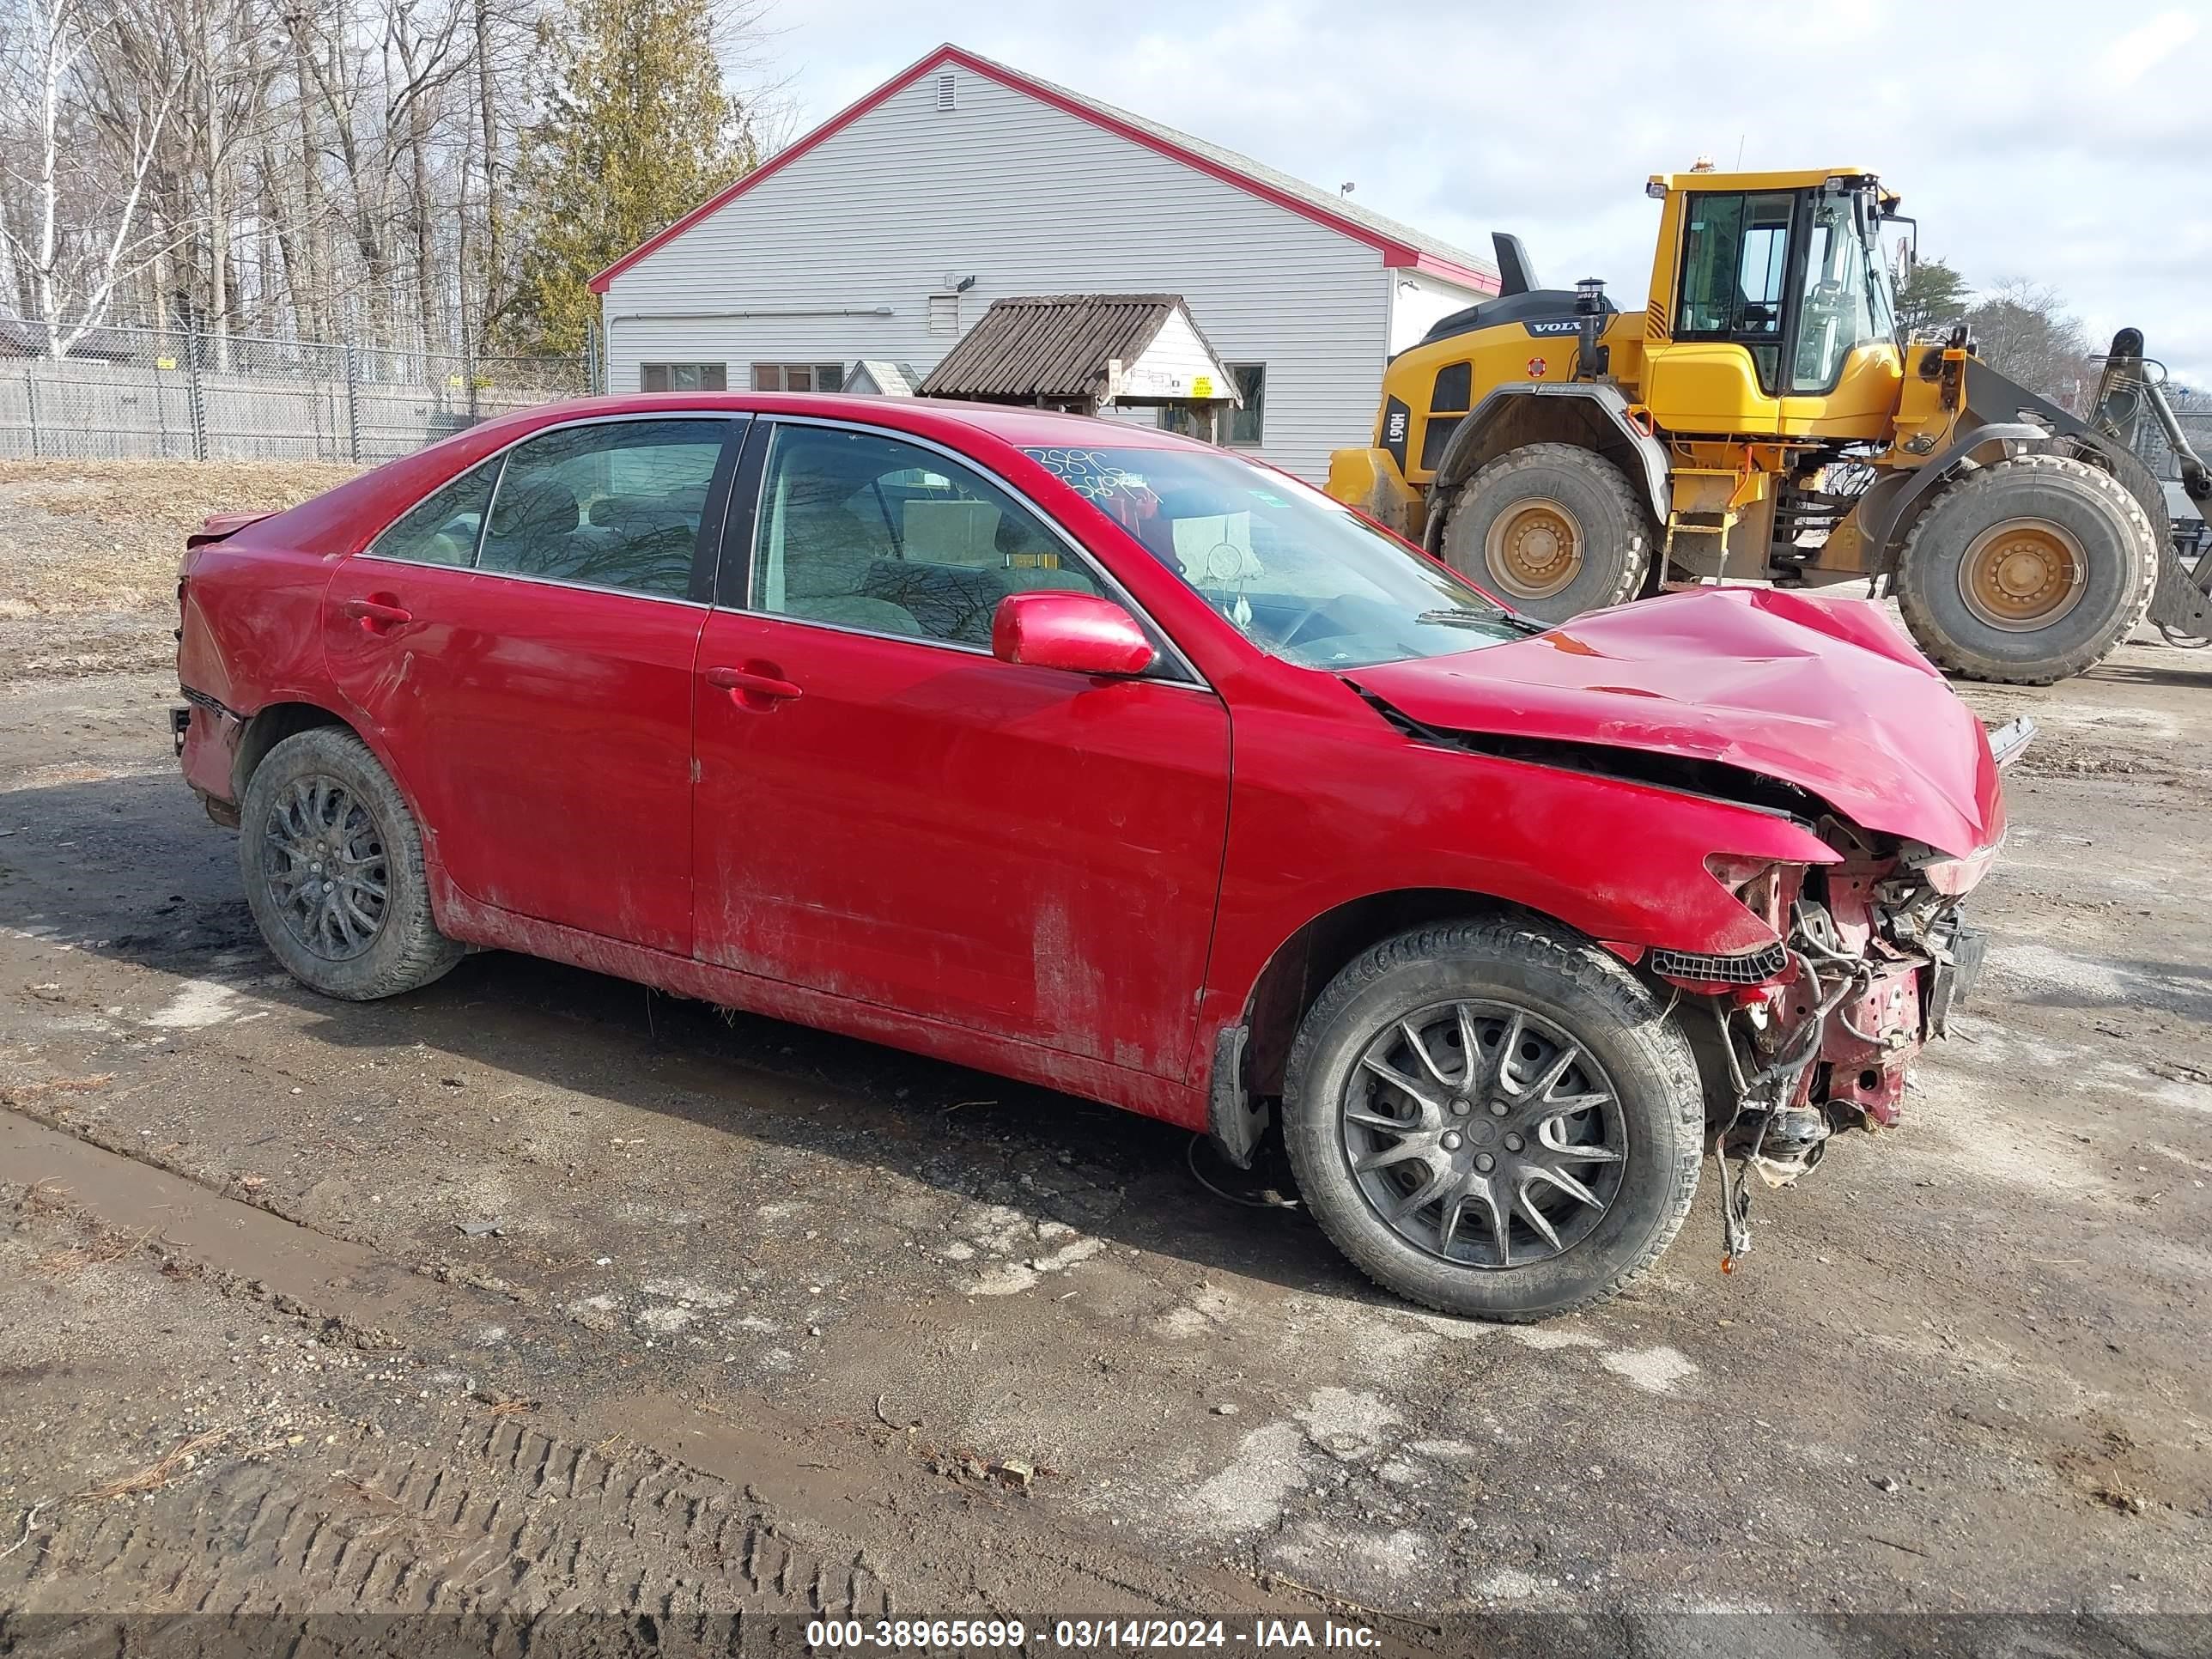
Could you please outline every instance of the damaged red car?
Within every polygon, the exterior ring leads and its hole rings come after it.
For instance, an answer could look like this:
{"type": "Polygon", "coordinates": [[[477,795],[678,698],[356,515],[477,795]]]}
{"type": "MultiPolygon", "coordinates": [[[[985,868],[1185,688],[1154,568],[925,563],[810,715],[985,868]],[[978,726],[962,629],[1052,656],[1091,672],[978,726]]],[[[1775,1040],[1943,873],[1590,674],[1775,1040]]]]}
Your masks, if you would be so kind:
{"type": "Polygon", "coordinates": [[[478,946],[523,951],[1040,1083],[1207,1132],[1240,1164],[1279,1137],[1313,1217],[1355,1264],[1392,1291],[1452,1314],[1533,1320],[1605,1298],[1648,1268],[1682,1225],[1711,1152],[1735,1250],[1752,1182],[1785,1183],[1812,1170],[1838,1132],[1895,1124],[1908,1065],[1971,983],[1980,951],[1959,911],[2004,837],[1998,767],[2026,728],[1990,735],[1874,606],[1778,590],[1700,590],[1547,627],[1526,620],[1298,481],[1170,434],[1030,410],[908,400],[664,394],[544,408],[477,427],[283,514],[210,521],[184,559],[177,733],[185,780],[239,838],[245,895],[272,952],[307,986],[342,999],[418,992],[478,946]]]}

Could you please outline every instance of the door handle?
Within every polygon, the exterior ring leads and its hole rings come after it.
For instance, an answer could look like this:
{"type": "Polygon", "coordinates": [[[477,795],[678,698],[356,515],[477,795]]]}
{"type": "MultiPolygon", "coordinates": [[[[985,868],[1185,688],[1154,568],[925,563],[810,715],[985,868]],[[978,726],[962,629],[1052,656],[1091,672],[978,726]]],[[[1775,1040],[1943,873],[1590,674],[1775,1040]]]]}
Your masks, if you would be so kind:
{"type": "Polygon", "coordinates": [[[357,620],[372,631],[410,622],[413,618],[410,611],[387,600],[368,598],[356,598],[344,600],[341,606],[342,614],[350,619],[357,620]]]}
{"type": "MultiPolygon", "coordinates": [[[[760,698],[773,702],[793,700],[803,695],[800,687],[774,674],[752,668],[719,666],[708,668],[705,676],[711,685],[729,690],[744,699],[760,698]]],[[[764,669],[774,665],[762,665],[764,669]]]]}

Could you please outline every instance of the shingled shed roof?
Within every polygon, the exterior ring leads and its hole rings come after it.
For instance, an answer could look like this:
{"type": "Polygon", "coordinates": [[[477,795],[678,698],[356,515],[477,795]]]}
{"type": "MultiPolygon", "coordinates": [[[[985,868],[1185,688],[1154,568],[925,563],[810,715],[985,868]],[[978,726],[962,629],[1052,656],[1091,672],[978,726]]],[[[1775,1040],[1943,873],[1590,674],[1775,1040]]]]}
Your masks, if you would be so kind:
{"type": "Polygon", "coordinates": [[[999,299],[921,384],[922,395],[1005,401],[1088,400],[1103,404],[1134,398],[1241,403],[1235,383],[1200,333],[1182,297],[1175,295],[1073,294],[999,299]],[[1196,374],[1178,374],[1172,365],[1146,362],[1156,345],[1179,348],[1186,367],[1193,343],[1204,359],[1196,374]],[[1200,380],[1212,382],[1205,392],[1190,389],[1200,380]]]}

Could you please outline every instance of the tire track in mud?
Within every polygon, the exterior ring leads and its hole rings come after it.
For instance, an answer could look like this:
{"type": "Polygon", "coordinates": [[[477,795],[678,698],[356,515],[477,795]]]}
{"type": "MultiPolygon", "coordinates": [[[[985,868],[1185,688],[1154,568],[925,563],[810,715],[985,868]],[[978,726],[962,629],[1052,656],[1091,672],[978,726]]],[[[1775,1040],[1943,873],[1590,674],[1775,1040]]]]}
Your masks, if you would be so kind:
{"type": "Polygon", "coordinates": [[[141,1500],[73,1504],[0,1570],[0,1603],[26,1613],[100,1607],[231,1614],[350,1610],[524,1616],[576,1608],[677,1618],[738,1613],[895,1617],[902,1604],[863,1551],[820,1547],[788,1534],[771,1516],[718,1481],[647,1451],[605,1452],[507,1417],[476,1414],[461,1424],[450,1452],[404,1448],[386,1460],[353,1462],[302,1488],[295,1465],[242,1460],[141,1500]]]}
{"type": "Polygon", "coordinates": [[[66,1196],[61,1208],[139,1248],[135,1270],[180,1273],[289,1335],[380,1354],[378,1374],[322,1375],[324,1419],[375,1436],[326,1454],[294,1440],[257,1445],[243,1428],[136,1497],[69,1499],[0,1563],[0,1651],[7,1613],[102,1610],[237,1614],[354,1612],[527,1615],[557,1611],[626,1612],[661,1620],[776,1614],[897,1617],[903,1612],[1032,1618],[1050,1606],[1097,1613],[1316,1612],[1314,1597],[1273,1592],[1227,1568],[1135,1556],[1103,1540],[1065,1533],[1027,1497],[953,1480],[912,1454],[851,1439],[848,1427],[793,1421],[762,1400],[733,1410],[692,1398],[579,1381],[568,1397],[522,1404],[489,1389],[414,1407],[392,1395],[393,1370],[439,1389],[475,1387],[434,1357],[489,1308],[546,1346],[554,1315],[413,1273],[366,1246],[344,1243],[14,1110],[0,1109],[0,1152],[66,1196]]]}

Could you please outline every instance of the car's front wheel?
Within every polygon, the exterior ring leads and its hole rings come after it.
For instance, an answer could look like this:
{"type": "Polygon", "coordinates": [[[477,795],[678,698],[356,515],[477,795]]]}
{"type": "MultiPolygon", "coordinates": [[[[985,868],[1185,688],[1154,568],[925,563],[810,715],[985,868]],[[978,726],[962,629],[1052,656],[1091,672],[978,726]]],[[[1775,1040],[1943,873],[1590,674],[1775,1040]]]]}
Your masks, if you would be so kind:
{"type": "Polygon", "coordinates": [[[319,994],[367,1001],[417,988],[447,974],[465,952],[438,932],[432,916],[418,828],[398,788],[360,738],[342,727],[320,726],[287,738],[270,749],[247,781],[240,811],[240,864],[248,904],[268,946],[291,975],[319,994]]]}
{"type": "Polygon", "coordinates": [[[1688,1042],[1644,985],[1596,945],[1528,921],[1485,921],[1432,927],[1385,940],[1354,960],[1327,988],[1303,1021],[1285,1077],[1285,1146],[1315,1219],[1356,1265],[1388,1289],[1445,1313],[1532,1322],[1610,1297],[1650,1267],[1681,1226],[1695,1194],[1702,1151],[1703,1097],[1688,1042]]]}

